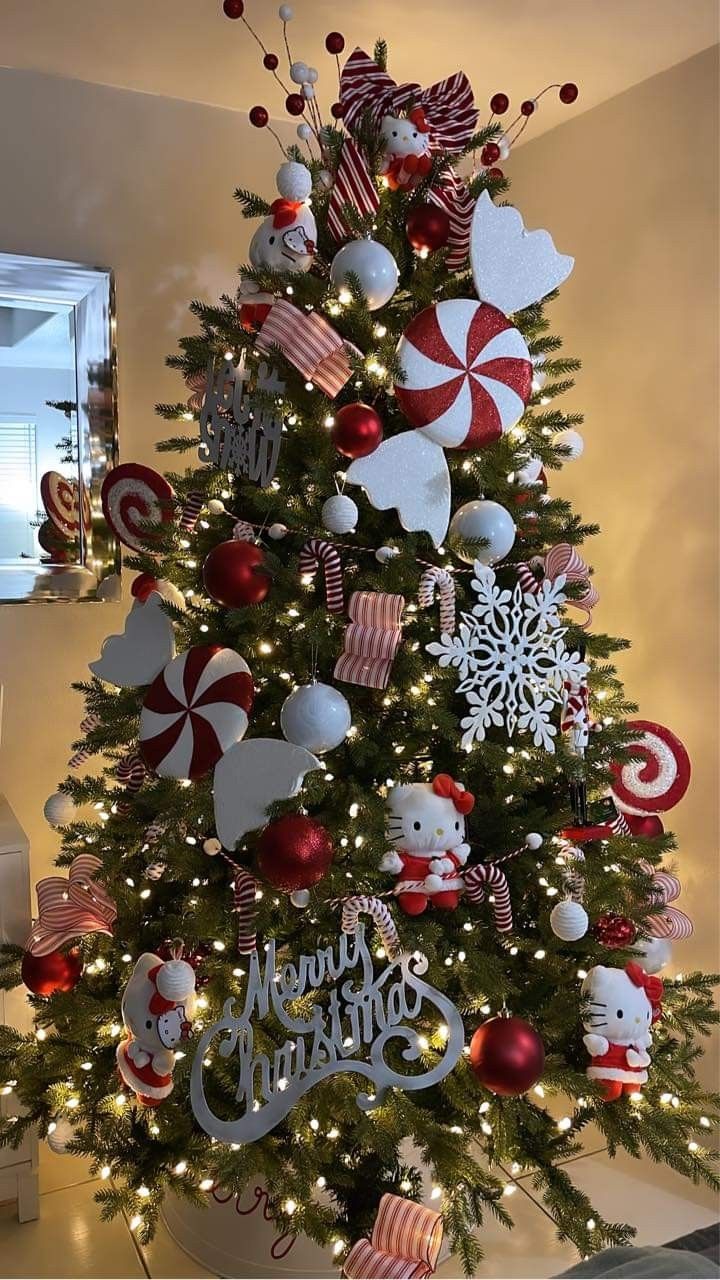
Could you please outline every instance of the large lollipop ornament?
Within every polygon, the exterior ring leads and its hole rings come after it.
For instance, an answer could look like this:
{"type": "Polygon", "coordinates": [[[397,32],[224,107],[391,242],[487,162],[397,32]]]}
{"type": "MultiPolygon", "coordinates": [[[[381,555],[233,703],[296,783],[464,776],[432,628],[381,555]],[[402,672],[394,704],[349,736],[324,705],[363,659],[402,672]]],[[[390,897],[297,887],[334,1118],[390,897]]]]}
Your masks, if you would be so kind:
{"type": "Polygon", "coordinates": [[[634,731],[633,741],[629,745],[635,755],[641,758],[612,766],[613,780],[610,793],[621,812],[639,816],[666,811],[674,807],[684,796],[690,781],[691,763],[684,745],[669,729],[656,723],[636,719],[627,726],[634,731]]]}
{"type": "Polygon", "coordinates": [[[152,468],[136,463],[123,463],[110,470],[103,483],[101,493],[102,508],[108,524],[118,539],[132,550],[140,552],[150,550],[157,543],[159,526],[174,519],[173,504],[174,492],[168,481],[152,468]]]}

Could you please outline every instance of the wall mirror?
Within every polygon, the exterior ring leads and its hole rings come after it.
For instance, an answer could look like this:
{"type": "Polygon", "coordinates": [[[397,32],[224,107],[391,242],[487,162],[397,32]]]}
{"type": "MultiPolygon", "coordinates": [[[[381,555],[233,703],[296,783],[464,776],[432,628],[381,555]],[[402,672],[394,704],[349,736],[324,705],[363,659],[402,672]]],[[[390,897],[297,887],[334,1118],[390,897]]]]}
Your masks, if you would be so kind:
{"type": "Polygon", "coordinates": [[[0,602],[119,599],[119,548],[103,517],[100,496],[103,479],[116,460],[117,438],[114,290],[112,273],[71,263],[0,253],[0,602]]]}

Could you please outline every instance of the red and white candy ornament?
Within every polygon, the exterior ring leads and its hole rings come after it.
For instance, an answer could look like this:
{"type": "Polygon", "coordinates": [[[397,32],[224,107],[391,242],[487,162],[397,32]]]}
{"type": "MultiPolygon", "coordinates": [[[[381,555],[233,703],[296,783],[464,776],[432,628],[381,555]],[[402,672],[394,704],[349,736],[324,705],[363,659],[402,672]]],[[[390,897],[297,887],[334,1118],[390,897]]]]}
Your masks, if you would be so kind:
{"type": "Polygon", "coordinates": [[[666,811],[674,807],[684,796],[690,782],[691,764],[687,751],[679,738],[663,725],[643,720],[627,722],[635,735],[630,745],[634,753],[641,756],[642,760],[634,760],[612,766],[613,778],[611,793],[619,811],[640,816],[666,811]]]}
{"type": "Polygon", "coordinates": [[[168,481],[153,469],[138,463],[124,463],[113,468],[106,477],[102,485],[101,496],[103,511],[108,524],[120,541],[134,551],[141,552],[153,549],[153,543],[157,541],[157,531],[151,528],[174,520],[173,505],[174,492],[168,481]]]}

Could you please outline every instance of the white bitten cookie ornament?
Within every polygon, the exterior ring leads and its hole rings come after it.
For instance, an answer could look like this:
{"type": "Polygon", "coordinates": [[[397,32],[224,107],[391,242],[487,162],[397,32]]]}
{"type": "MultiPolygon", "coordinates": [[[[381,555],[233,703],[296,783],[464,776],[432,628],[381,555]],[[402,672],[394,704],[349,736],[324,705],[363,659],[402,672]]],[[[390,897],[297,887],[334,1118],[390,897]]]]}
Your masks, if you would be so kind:
{"type": "Polygon", "coordinates": [[[527,231],[518,210],[510,206],[495,206],[488,192],[483,191],[476,202],[471,232],[471,264],[478,297],[500,309],[507,315],[524,308],[546,296],[569,276],[574,266],[574,258],[556,252],[550,233],[543,230],[527,231]]]}
{"type": "Polygon", "coordinates": [[[316,250],[317,238],[317,226],[308,201],[312,187],[312,179],[309,170],[303,165],[296,162],[285,162],[278,171],[276,181],[281,196],[270,205],[271,212],[254,234],[249,247],[249,259],[255,269],[267,268],[272,270],[299,273],[307,272],[312,265],[316,250]]]}
{"type": "Polygon", "coordinates": [[[397,876],[394,893],[402,910],[409,915],[420,915],[430,906],[451,911],[457,907],[464,882],[459,870],[467,860],[471,848],[465,841],[465,817],[474,807],[474,796],[448,775],[439,774],[429,783],[418,783],[396,786],[390,790],[387,800],[386,834],[393,848],[384,855],[380,868],[397,876]]]}
{"type": "Polygon", "coordinates": [[[384,146],[384,156],[379,172],[383,175],[385,183],[391,190],[411,190],[430,172],[432,165],[430,135],[423,108],[412,109],[407,118],[400,118],[389,115],[383,116],[380,131],[384,146]]]}
{"type": "Polygon", "coordinates": [[[192,966],[182,959],[182,946],[174,946],[172,959],[165,961],[155,954],[145,953],[139,958],[123,994],[121,1008],[123,1023],[129,1035],[118,1044],[116,1056],[119,1074],[126,1085],[133,1090],[140,1102],[148,1106],[158,1106],[173,1090],[174,1049],[191,1035],[195,1004],[195,975],[192,966]]]}
{"type": "Polygon", "coordinates": [[[647,1050],[652,1041],[651,1026],[661,1016],[662,980],[646,973],[639,964],[630,961],[624,969],[595,966],[589,972],[582,985],[582,993],[586,1001],[583,1042],[592,1059],[586,1073],[589,1078],[602,1083],[604,1101],[614,1101],[624,1094],[638,1094],[648,1078],[647,1070],[651,1060],[647,1050]]]}
{"type": "Polygon", "coordinates": [[[146,600],[136,599],[126,619],[123,633],[108,636],[103,643],[100,657],[89,664],[90,671],[100,679],[117,687],[137,687],[150,684],[176,654],[172,622],[161,606],[161,596],[153,591],[146,600]]]}

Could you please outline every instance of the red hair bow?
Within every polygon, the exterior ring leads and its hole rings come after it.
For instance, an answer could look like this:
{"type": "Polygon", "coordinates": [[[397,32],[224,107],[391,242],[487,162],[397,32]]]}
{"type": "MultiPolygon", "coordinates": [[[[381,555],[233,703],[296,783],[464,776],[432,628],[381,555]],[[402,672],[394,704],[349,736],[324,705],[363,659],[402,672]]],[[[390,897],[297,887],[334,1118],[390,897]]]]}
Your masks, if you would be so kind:
{"type": "Polygon", "coordinates": [[[470,813],[474,806],[475,796],[458,784],[448,774],[439,774],[432,780],[432,788],[435,794],[452,800],[457,811],[464,816],[470,813]]]}
{"type": "Polygon", "coordinates": [[[644,989],[648,999],[652,1006],[652,1022],[658,1021],[662,1013],[661,1004],[664,988],[663,980],[655,975],[650,975],[636,962],[629,962],[625,967],[625,971],[633,984],[644,989]]]}
{"type": "Polygon", "coordinates": [[[430,132],[430,128],[426,118],[424,109],[420,106],[412,109],[408,114],[408,119],[414,124],[418,131],[425,134],[430,132]]]}
{"type": "Polygon", "coordinates": [[[302,206],[302,202],[292,201],[282,198],[278,198],[271,204],[270,209],[273,219],[273,226],[278,229],[289,226],[296,220],[297,214],[302,206]]]}

